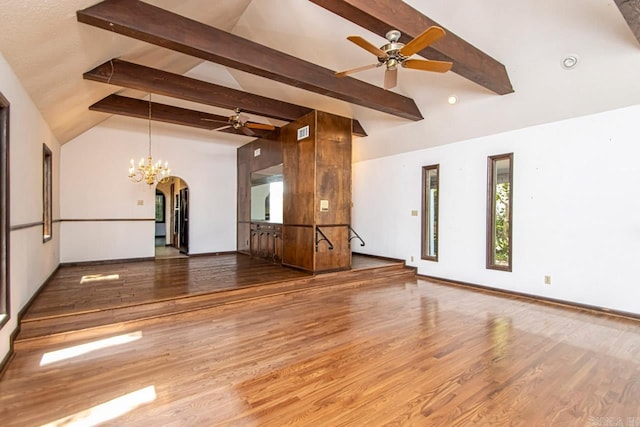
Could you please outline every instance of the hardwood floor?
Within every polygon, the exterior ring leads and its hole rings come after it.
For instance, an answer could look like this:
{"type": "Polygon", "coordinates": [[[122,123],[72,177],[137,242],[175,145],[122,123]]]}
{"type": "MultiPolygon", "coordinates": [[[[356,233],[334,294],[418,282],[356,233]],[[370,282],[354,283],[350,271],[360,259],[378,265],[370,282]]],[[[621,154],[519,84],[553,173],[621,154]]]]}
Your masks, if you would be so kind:
{"type": "Polygon", "coordinates": [[[180,426],[189,425],[279,426],[476,425],[557,426],[640,425],[640,324],[636,321],[543,304],[419,280],[391,280],[386,283],[353,288],[321,287],[140,322],[91,340],[102,347],[92,350],[86,341],[71,341],[17,352],[0,383],[0,425],[23,426],[84,419],[109,420],[108,425],[180,426]],[[58,352],[76,350],[66,359],[58,352]]]}
{"type": "Polygon", "coordinates": [[[25,316],[25,320],[50,316],[56,316],[150,302],[185,296],[246,287],[268,282],[275,282],[309,276],[309,274],[298,270],[291,269],[239,254],[211,256],[103,264],[70,266],[61,268],[43,289],[34,301],[25,316]]]}

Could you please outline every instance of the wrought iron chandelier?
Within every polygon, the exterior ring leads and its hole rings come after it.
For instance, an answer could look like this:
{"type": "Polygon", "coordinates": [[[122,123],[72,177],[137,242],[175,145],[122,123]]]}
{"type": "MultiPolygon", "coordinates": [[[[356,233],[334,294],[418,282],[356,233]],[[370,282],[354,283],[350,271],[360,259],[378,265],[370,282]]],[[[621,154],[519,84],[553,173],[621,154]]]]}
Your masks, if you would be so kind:
{"type": "Polygon", "coordinates": [[[148,137],[149,141],[148,146],[148,155],[146,163],[142,157],[136,168],[133,158],[131,159],[129,171],[129,179],[133,182],[139,182],[143,181],[150,186],[152,186],[157,183],[165,183],[169,181],[170,177],[170,171],[167,160],[164,164],[159,159],[154,165],[151,152],[151,123],[152,119],[151,110],[151,94],[149,94],[149,105],[148,128],[148,137]]]}

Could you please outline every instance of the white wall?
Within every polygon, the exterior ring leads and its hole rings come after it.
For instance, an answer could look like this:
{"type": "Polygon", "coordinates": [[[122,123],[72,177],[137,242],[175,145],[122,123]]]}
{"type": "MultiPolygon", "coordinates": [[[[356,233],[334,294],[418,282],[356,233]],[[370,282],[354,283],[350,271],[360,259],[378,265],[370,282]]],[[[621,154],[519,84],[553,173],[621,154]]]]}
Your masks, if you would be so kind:
{"type": "Polygon", "coordinates": [[[428,275],[640,314],[637,266],[640,255],[640,196],[638,198],[640,145],[640,104],[622,109],[518,130],[354,164],[353,175],[353,227],[365,240],[368,246],[356,249],[362,252],[405,259],[409,265],[417,266],[420,274],[428,275]],[[513,251],[513,271],[509,273],[485,269],[486,187],[487,156],[514,152],[513,251]],[[440,163],[439,262],[420,261],[420,217],[411,217],[411,210],[421,210],[421,166],[440,163]],[[544,285],[544,275],[551,275],[552,285],[544,285]]]}
{"type": "MultiPolygon", "coordinates": [[[[137,161],[148,153],[147,121],[123,117],[113,117],[62,146],[61,195],[62,238],[61,243],[61,262],[71,262],[150,257],[154,256],[154,208],[155,188],[149,188],[145,183],[131,183],[127,176],[131,156],[137,161]],[[72,219],[95,220],[90,222],[68,221],[72,219]],[[103,221],[120,219],[124,221],[103,221]]],[[[190,190],[190,227],[189,252],[193,254],[235,250],[236,196],[236,145],[216,142],[214,133],[203,131],[200,139],[183,139],[177,126],[154,123],[152,130],[152,154],[154,159],[168,160],[172,175],[182,178],[190,190]]]]}
{"type": "MultiPolygon", "coordinates": [[[[43,219],[42,179],[43,143],[47,144],[53,155],[53,220],[59,219],[59,183],[58,174],[60,163],[60,146],[30,98],[2,55],[0,53],[0,91],[10,103],[10,223],[12,227],[39,222],[43,219]]],[[[10,237],[10,320],[0,331],[0,361],[7,355],[10,347],[9,339],[11,334],[17,327],[17,316],[19,312],[59,264],[59,252],[60,228],[58,223],[54,223],[52,239],[43,244],[43,230],[41,225],[12,231],[10,237]]]]}

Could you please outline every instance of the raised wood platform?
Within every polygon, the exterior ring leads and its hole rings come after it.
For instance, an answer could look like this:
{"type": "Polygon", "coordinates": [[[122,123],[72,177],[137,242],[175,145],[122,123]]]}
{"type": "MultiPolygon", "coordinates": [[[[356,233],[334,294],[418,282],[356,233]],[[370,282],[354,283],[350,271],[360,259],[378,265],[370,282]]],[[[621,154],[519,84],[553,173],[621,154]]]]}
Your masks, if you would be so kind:
{"type": "Polygon", "coordinates": [[[402,261],[354,255],[351,270],[315,275],[269,263],[240,254],[148,261],[62,267],[45,286],[28,309],[21,323],[21,328],[14,344],[17,350],[36,345],[45,345],[70,339],[87,338],[103,333],[106,328],[112,330],[128,323],[281,294],[291,293],[311,288],[331,286],[354,287],[396,278],[414,279],[415,269],[405,267],[402,261]]]}

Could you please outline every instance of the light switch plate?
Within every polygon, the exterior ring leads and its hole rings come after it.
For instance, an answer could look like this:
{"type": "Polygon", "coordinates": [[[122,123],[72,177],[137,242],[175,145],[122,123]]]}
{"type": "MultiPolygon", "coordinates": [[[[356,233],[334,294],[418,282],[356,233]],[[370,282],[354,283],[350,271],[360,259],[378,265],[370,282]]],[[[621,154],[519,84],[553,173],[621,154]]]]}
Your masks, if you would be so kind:
{"type": "Polygon", "coordinates": [[[418,211],[416,210],[412,210],[411,212],[411,216],[418,216],[418,211]]]}
{"type": "Polygon", "coordinates": [[[320,200],[320,211],[323,212],[329,211],[329,201],[327,200],[320,200]]]}
{"type": "Polygon", "coordinates": [[[261,150],[260,148],[256,148],[254,151],[254,157],[257,157],[261,155],[261,150]]]}

